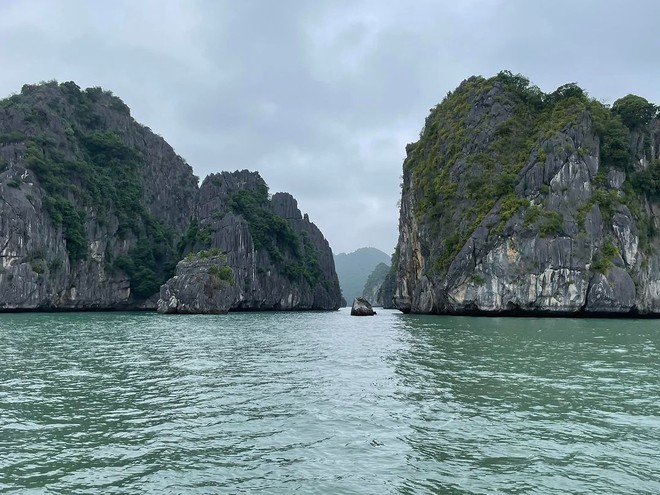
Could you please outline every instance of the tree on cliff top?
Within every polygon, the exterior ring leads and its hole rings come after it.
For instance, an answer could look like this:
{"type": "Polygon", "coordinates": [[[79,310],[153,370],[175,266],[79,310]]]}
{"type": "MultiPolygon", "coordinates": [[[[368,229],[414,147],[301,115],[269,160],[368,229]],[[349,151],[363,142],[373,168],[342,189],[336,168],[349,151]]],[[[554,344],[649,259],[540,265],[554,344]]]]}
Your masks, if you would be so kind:
{"type": "Polygon", "coordinates": [[[612,107],[612,112],[620,117],[623,123],[631,130],[638,129],[649,124],[656,115],[659,108],[642,97],[630,94],[615,101],[612,107]]]}

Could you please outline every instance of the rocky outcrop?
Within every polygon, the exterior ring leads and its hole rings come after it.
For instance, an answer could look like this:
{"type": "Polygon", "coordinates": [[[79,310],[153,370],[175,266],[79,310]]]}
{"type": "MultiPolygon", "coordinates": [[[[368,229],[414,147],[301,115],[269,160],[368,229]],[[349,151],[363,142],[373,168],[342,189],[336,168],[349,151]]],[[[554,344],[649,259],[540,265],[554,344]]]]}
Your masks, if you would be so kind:
{"type": "Polygon", "coordinates": [[[157,308],[158,312],[168,314],[176,313],[181,314],[221,314],[229,311],[235,286],[232,271],[226,264],[226,257],[222,255],[215,255],[203,258],[193,257],[181,261],[177,264],[176,275],[161,287],[157,308]]]}
{"type": "MultiPolygon", "coordinates": [[[[267,186],[258,173],[245,171],[211,174],[201,185],[197,210],[197,233],[185,250],[195,254],[200,248],[209,248],[225,254],[227,266],[231,268],[235,284],[223,292],[223,302],[229,310],[283,310],[336,309],[340,306],[341,297],[330,246],[320,231],[298,208],[296,200],[288,193],[277,193],[269,198],[267,186]]],[[[187,271],[197,271],[196,265],[179,265],[176,278],[167,282],[161,292],[162,301],[167,301],[167,291],[172,291],[181,278],[188,278],[187,271]]],[[[189,291],[186,296],[177,296],[177,301],[190,305],[194,299],[194,291],[189,291]]]]}
{"type": "MultiPolygon", "coordinates": [[[[174,275],[175,264],[185,255],[218,246],[236,269],[235,283],[229,290],[232,309],[330,308],[339,306],[339,288],[329,247],[319,230],[299,211],[292,196],[278,192],[268,203],[268,210],[278,222],[273,229],[249,215],[241,191],[268,190],[259,175],[243,172],[211,176],[200,189],[190,166],[160,137],[133,120],[127,106],[109,92],[96,88],[81,90],[75,83],[24,85],[21,93],[0,101],[0,310],[26,310],[155,309],[160,286],[174,275]],[[280,249],[282,242],[288,242],[289,251],[280,249]],[[214,186],[221,179],[228,183],[214,186]]],[[[209,285],[199,277],[199,265],[185,262],[179,266],[178,278],[169,285],[168,305],[175,296],[177,311],[184,312],[207,307],[216,312],[216,295],[194,301],[182,285],[189,281],[192,287],[209,285]]]]}
{"type": "Polygon", "coordinates": [[[362,298],[355,298],[352,305],[351,310],[351,316],[372,316],[376,314],[373,309],[372,305],[366,299],[362,298]]]}
{"type": "Polygon", "coordinates": [[[393,263],[384,280],[380,288],[378,296],[382,303],[382,307],[386,309],[396,309],[394,298],[396,287],[396,268],[399,264],[393,260],[393,263]]]}
{"type": "Polygon", "coordinates": [[[567,85],[546,96],[521,77],[503,73],[491,79],[470,78],[431,112],[419,142],[407,147],[400,215],[400,232],[394,274],[394,305],[404,312],[466,314],[647,315],[660,313],[660,267],[656,194],[655,170],[659,170],[656,121],[637,121],[628,129],[622,122],[623,104],[608,108],[588,98],[576,85],[567,85]]]}
{"type": "Polygon", "coordinates": [[[133,120],[127,107],[117,98],[97,87],[83,91],[72,83],[47,83],[35,86],[26,85],[20,93],[0,102],[0,309],[108,309],[136,307],[158,288],[157,278],[162,276],[167,264],[176,262],[173,245],[192,216],[198,182],[191,169],[164,140],[133,120]],[[135,262],[140,255],[146,259],[142,266],[136,269],[135,262]]]}

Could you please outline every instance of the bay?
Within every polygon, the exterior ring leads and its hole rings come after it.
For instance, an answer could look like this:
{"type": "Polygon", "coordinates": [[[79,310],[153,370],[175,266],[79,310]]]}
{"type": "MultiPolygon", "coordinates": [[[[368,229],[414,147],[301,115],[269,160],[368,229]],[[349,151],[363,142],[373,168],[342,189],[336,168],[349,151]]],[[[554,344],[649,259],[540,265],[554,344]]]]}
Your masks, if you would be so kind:
{"type": "Polygon", "coordinates": [[[493,318],[418,316],[383,310],[375,317],[355,318],[345,309],[335,312],[277,313],[231,313],[226,315],[164,316],[148,313],[45,313],[0,315],[0,493],[200,493],[330,493],[334,494],[431,493],[660,493],[660,324],[657,320],[493,318]]]}

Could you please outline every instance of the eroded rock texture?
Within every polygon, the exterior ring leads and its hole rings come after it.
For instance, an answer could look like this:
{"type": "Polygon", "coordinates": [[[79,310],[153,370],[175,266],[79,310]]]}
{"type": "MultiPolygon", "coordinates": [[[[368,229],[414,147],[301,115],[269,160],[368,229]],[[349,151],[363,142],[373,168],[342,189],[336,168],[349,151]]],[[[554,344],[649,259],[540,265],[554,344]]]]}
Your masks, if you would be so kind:
{"type": "Polygon", "coordinates": [[[25,85],[20,93],[0,101],[0,310],[59,309],[155,309],[161,285],[174,275],[175,264],[188,254],[215,246],[221,249],[236,272],[231,309],[327,309],[339,306],[339,288],[330,250],[322,234],[298,209],[292,196],[279,192],[269,201],[266,187],[258,174],[243,172],[215,176],[200,188],[191,168],[164,140],[133,119],[127,106],[109,92],[96,88],[82,90],[72,82],[60,84],[25,85]],[[234,193],[250,190],[257,183],[276,227],[266,225],[255,216],[246,218],[254,210],[234,193]],[[220,178],[226,182],[217,187],[210,181],[220,178]]]}
{"type": "MultiPolygon", "coordinates": [[[[233,286],[223,292],[224,304],[231,310],[281,310],[336,309],[340,306],[341,296],[330,246],[320,231],[298,208],[296,200],[289,193],[276,193],[269,198],[267,186],[257,172],[240,171],[214,174],[207,177],[200,188],[196,227],[197,231],[186,248],[192,252],[210,248],[225,254],[234,279],[233,286]]],[[[188,268],[179,264],[177,275],[182,276],[188,268]]]]}
{"type": "Polygon", "coordinates": [[[577,85],[567,85],[546,96],[520,76],[503,73],[491,79],[475,77],[465,81],[430,113],[418,142],[407,147],[400,212],[400,234],[393,269],[388,280],[394,287],[390,301],[403,312],[468,314],[477,313],[581,314],[654,314],[660,312],[660,243],[656,235],[658,227],[658,143],[660,135],[653,105],[638,97],[625,97],[609,108],[588,98],[577,85]]]}

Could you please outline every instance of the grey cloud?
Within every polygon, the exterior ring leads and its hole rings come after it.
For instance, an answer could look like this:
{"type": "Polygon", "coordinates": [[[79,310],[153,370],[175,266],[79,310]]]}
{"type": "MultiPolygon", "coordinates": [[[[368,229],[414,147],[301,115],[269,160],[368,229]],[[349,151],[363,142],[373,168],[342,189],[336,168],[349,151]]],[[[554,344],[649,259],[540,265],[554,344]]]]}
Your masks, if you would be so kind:
{"type": "Polygon", "coordinates": [[[399,183],[405,143],[415,141],[428,109],[470,74],[491,75],[503,69],[524,73],[547,92],[566,82],[577,81],[595,97],[613,100],[632,91],[660,103],[656,57],[660,47],[655,31],[660,5],[653,1],[616,1],[466,0],[459,2],[439,2],[432,0],[383,2],[378,0],[310,2],[305,0],[255,1],[110,1],[36,1],[0,3],[0,59],[3,69],[0,94],[19,90],[23,83],[49,79],[74,80],[81,86],[102,85],[124,99],[137,119],[164,136],[201,176],[214,171],[247,168],[260,171],[273,191],[289,190],[324,232],[336,253],[371,245],[390,253],[396,241],[399,183]],[[362,215],[359,223],[350,222],[355,214],[362,215]]]}

